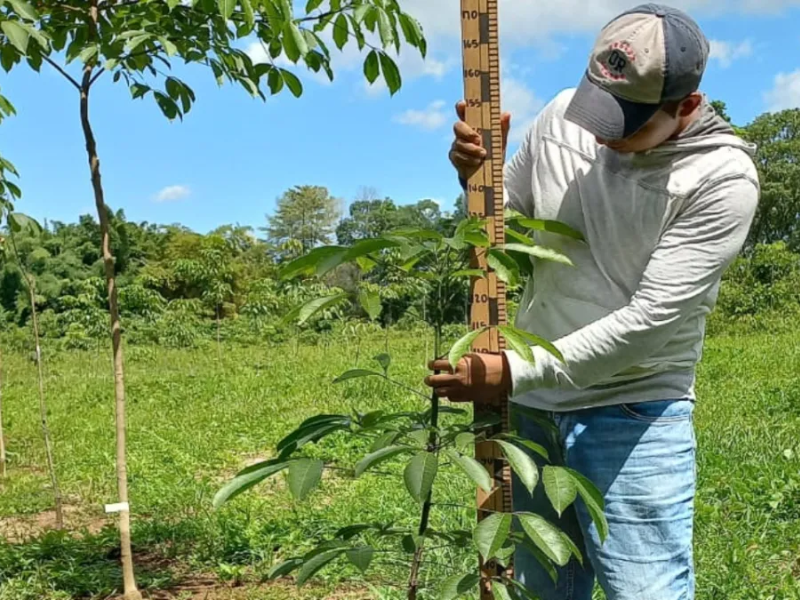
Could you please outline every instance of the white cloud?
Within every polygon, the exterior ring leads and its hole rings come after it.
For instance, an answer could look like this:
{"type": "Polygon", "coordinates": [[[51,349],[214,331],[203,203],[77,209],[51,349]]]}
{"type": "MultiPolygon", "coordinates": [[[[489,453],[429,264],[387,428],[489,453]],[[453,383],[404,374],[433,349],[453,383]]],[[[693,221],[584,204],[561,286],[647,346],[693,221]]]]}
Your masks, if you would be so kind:
{"type": "Polygon", "coordinates": [[[765,100],[768,106],[769,111],[775,112],[787,109],[800,108],[800,69],[790,73],[780,73],[776,75],[773,89],[764,94],[765,100]]]}
{"type": "Polygon", "coordinates": [[[712,39],[710,42],[711,49],[710,56],[710,60],[717,60],[722,68],[728,68],[735,60],[753,55],[753,45],[750,39],[738,43],[712,39]]]}
{"type": "Polygon", "coordinates": [[[433,130],[438,129],[444,125],[447,121],[447,117],[443,110],[446,104],[444,100],[439,100],[432,103],[426,108],[422,110],[408,110],[394,117],[393,121],[397,123],[421,128],[427,130],[433,130]]]}
{"type": "Polygon", "coordinates": [[[512,76],[504,75],[501,81],[501,99],[503,111],[511,113],[512,120],[509,138],[509,143],[517,143],[521,142],[537,115],[544,106],[545,102],[536,95],[523,81],[512,76]]]}
{"type": "MultiPolygon", "coordinates": [[[[575,33],[595,33],[611,19],[635,5],[634,0],[560,0],[553,2],[535,2],[531,0],[503,0],[500,4],[500,30],[503,41],[522,46],[536,46],[549,40],[553,35],[575,33]]],[[[402,7],[422,22],[427,38],[435,38],[441,35],[452,37],[458,36],[460,31],[459,10],[459,0],[405,0],[402,7]]],[[[669,4],[686,11],[697,18],[729,13],[770,14],[792,6],[800,6],[800,0],[674,0],[669,4]]]]}
{"type": "Polygon", "coordinates": [[[156,202],[166,202],[175,201],[187,198],[191,195],[191,191],[189,187],[184,185],[174,185],[163,188],[155,197],[156,202]]]}

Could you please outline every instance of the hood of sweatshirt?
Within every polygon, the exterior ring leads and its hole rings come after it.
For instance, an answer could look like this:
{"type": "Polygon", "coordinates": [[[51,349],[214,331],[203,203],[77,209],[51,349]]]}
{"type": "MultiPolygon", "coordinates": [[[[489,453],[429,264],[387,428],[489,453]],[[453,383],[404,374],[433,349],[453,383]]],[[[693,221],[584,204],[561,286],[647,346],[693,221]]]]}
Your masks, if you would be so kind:
{"type": "Polygon", "coordinates": [[[699,115],[697,119],[677,137],[643,154],[674,153],[716,148],[724,146],[735,147],[745,152],[752,157],[756,154],[757,146],[748,142],[737,136],[733,127],[726,121],[718,115],[708,99],[704,96],[699,115]]]}

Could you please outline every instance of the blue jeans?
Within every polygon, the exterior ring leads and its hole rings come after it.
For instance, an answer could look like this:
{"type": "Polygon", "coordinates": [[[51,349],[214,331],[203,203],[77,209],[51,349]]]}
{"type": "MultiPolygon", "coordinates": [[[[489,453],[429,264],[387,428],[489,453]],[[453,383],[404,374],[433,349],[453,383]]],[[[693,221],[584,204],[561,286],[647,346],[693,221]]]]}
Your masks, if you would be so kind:
{"type": "MultiPolygon", "coordinates": [[[[514,510],[541,514],[566,531],[584,553],[584,567],[574,559],[559,571],[556,585],[531,553],[520,547],[515,557],[516,578],[543,600],[591,600],[596,578],[610,600],[693,600],[695,584],[692,547],[696,466],[692,400],[646,402],[563,413],[539,413],[554,421],[560,431],[559,440],[517,410],[512,410],[513,424],[521,436],[547,447],[553,464],[562,464],[581,472],[599,488],[605,499],[610,534],[602,545],[584,503],[579,499],[559,519],[539,483],[532,498],[516,478],[513,487],[514,510]]],[[[540,466],[545,462],[537,455],[531,454],[540,466]]]]}

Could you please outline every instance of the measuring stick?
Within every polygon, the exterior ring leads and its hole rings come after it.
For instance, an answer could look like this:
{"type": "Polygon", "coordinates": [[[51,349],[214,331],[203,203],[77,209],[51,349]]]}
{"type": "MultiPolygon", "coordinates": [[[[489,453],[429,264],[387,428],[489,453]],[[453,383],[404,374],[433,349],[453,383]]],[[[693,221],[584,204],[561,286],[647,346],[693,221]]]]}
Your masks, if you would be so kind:
{"type": "MultiPolygon", "coordinates": [[[[481,135],[487,155],[484,165],[467,183],[468,215],[487,220],[487,233],[493,247],[503,246],[505,239],[503,188],[504,156],[501,126],[499,42],[498,35],[498,0],[461,0],[461,10],[464,80],[467,123],[481,135]]],[[[472,350],[478,353],[500,353],[506,346],[496,327],[508,322],[505,284],[490,270],[487,278],[474,278],[471,287],[471,325],[473,330],[489,327],[474,343],[472,350]]],[[[477,500],[478,519],[482,520],[497,512],[512,513],[511,484],[511,471],[497,444],[492,442],[483,442],[476,445],[476,459],[486,467],[494,482],[494,488],[490,494],[479,489],[477,500]]],[[[482,416],[499,415],[503,422],[496,432],[509,430],[508,400],[504,398],[494,406],[475,405],[476,420],[482,416]]],[[[504,574],[495,560],[485,564],[481,559],[481,600],[492,600],[491,578],[504,574]]],[[[472,258],[473,268],[488,269],[486,249],[474,249],[472,258]]],[[[511,576],[510,567],[507,576],[511,576]]]]}

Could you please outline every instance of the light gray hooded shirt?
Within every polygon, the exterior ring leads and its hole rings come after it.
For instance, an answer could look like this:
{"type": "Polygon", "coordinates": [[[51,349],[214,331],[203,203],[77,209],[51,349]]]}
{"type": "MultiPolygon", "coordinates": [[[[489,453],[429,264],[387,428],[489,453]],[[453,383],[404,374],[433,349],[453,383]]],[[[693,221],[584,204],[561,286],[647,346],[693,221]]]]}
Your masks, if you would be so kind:
{"type": "Polygon", "coordinates": [[[559,94],[540,114],[506,168],[506,205],[527,216],[561,221],[584,233],[586,243],[547,233],[536,233],[536,242],[557,249],[571,258],[575,267],[534,259],[534,276],[526,286],[515,325],[554,342],[565,358],[563,363],[539,347],[534,347],[535,364],[529,364],[513,352],[507,352],[512,374],[514,402],[545,410],[564,411],[606,405],[657,400],[694,398],[695,368],[702,355],[706,318],[716,305],[721,277],[743,247],[761,195],[753,157],[756,148],[740,139],[706,102],[701,117],[677,138],[643,154],[620,154],[597,144],[593,135],[563,118],[574,89],[559,94]]]}

